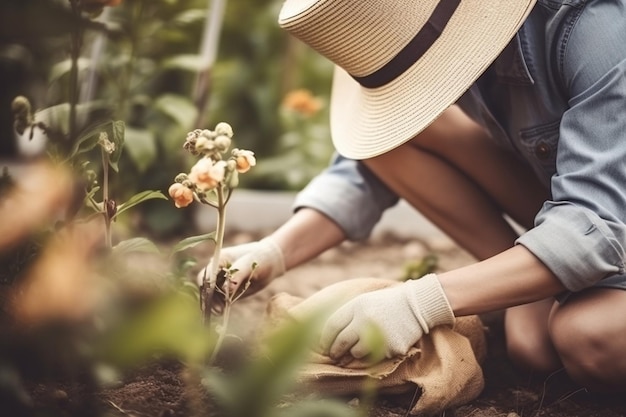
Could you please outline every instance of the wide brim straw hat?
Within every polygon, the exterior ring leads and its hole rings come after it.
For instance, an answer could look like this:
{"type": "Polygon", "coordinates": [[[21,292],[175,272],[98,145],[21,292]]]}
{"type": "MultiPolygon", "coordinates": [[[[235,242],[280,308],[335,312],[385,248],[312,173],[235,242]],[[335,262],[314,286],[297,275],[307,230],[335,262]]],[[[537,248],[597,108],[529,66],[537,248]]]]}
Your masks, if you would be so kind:
{"type": "Polygon", "coordinates": [[[513,38],[535,4],[534,0],[285,0],[278,18],[280,26],[327,58],[335,64],[331,99],[330,120],[332,140],[337,151],[345,157],[356,159],[371,158],[393,149],[413,138],[430,124],[474,83],[513,38]]]}

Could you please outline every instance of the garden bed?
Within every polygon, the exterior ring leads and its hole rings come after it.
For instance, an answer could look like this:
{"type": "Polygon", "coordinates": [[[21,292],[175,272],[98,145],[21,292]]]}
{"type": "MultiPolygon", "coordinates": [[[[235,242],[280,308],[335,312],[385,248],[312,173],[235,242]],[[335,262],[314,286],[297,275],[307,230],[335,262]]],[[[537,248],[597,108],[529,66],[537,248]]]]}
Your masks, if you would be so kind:
{"type": "MultiPolygon", "coordinates": [[[[314,261],[293,270],[277,280],[268,288],[252,297],[240,300],[235,304],[231,325],[233,330],[245,340],[257,326],[270,297],[280,292],[287,292],[299,296],[306,296],[333,282],[344,279],[369,276],[374,277],[399,278],[405,274],[408,260],[419,260],[429,254],[437,256],[439,270],[447,270],[472,262],[472,258],[441,236],[432,236],[428,242],[385,235],[380,235],[368,243],[343,245],[327,252],[314,261]]],[[[489,348],[488,357],[483,366],[486,383],[483,393],[474,401],[456,409],[446,411],[445,416],[468,417],[527,417],[531,416],[572,417],[616,417],[626,415],[626,401],[621,396],[595,395],[579,388],[561,372],[548,377],[533,377],[512,367],[505,355],[502,328],[502,315],[497,313],[482,317],[487,330],[489,348]]],[[[112,416],[162,417],[167,416],[187,417],[192,415],[189,404],[189,390],[181,376],[185,369],[176,361],[159,361],[129,373],[121,383],[99,392],[96,401],[112,416]]],[[[70,387],[38,386],[33,388],[41,406],[58,408],[70,413],[82,391],[70,387]]],[[[368,411],[370,417],[393,417],[406,416],[411,406],[412,396],[397,397],[379,397],[375,406],[368,411]]],[[[204,397],[199,400],[205,403],[206,409],[197,414],[222,417],[213,410],[208,399],[204,397]]],[[[253,236],[242,234],[232,238],[230,243],[250,240],[253,236]]],[[[360,401],[354,398],[341,399],[357,407],[360,401]]]]}

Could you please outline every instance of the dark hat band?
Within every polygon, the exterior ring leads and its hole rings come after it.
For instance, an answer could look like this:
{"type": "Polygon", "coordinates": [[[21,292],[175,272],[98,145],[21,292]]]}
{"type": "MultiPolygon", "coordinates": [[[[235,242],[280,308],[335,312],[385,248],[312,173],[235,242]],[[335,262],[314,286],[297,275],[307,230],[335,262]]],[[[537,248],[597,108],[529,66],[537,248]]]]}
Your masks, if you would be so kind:
{"type": "Polygon", "coordinates": [[[440,0],[427,22],[409,42],[385,65],[374,72],[368,75],[360,77],[351,75],[358,83],[367,88],[375,88],[380,87],[394,80],[403,73],[422,57],[424,53],[428,50],[439,37],[454,13],[460,3],[460,0],[440,0]]]}

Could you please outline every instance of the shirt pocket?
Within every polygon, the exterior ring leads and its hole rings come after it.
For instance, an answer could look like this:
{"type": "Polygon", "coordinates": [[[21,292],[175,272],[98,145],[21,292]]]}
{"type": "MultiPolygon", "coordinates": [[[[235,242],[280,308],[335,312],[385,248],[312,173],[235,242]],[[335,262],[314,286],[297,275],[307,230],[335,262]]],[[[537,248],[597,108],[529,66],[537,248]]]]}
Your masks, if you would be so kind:
{"type": "Polygon", "coordinates": [[[556,171],[556,162],[559,138],[560,119],[552,122],[529,128],[520,130],[520,148],[524,155],[544,184],[548,185],[552,176],[556,171]]]}

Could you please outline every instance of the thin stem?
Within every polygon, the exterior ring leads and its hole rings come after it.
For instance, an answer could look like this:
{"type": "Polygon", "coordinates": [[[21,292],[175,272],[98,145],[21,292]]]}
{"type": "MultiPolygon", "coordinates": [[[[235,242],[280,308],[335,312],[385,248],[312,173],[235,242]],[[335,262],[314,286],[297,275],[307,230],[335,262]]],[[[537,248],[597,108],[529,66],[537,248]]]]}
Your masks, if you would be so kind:
{"type": "MultiPolygon", "coordinates": [[[[213,258],[219,260],[220,258],[220,254],[223,243],[225,228],[225,207],[224,190],[221,185],[217,187],[218,206],[217,204],[217,219],[216,242],[213,258]]],[[[209,277],[210,281],[209,283],[213,288],[216,284],[219,267],[219,262],[213,262],[211,272],[209,277]]]]}
{"type": "MultiPolygon", "coordinates": [[[[208,324],[210,320],[211,310],[211,299],[215,293],[217,281],[217,277],[219,270],[219,262],[212,262],[210,271],[208,271],[208,276],[205,274],[202,285],[202,291],[200,299],[201,309],[203,315],[204,323],[208,324]]],[[[223,242],[225,227],[225,207],[224,188],[221,183],[216,190],[218,200],[216,205],[208,203],[217,209],[217,226],[213,259],[219,260],[220,255],[223,242]]]]}
{"type": "MultiPolygon", "coordinates": [[[[225,231],[225,202],[224,187],[220,185],[217,189],[218,205],[217,227],[216,234],[216,247],[213,255],[213,259],[220,260],[220,254],[223,243],[225,231]]],[[[210,359],[209,363],[213,363],[220,350],[226,335],[229,321],[232,302],[229,292],[229,286],[227,281],[221,290],[223,290],[225,302],[221,329],[218,332],[218,338],[210,359]]],[[[209,285],[214,291],[217,284],[217,276],[219,268],[219,261],[211,263],[211,270],[209,278],[209,285]]],[[[204,305],[208,305],[205,301],[204,305]]]]}
{"type": "Polygon", "coordinates": [[[105,245],[107,249],[112,249],[111,224],[111,219],[108,206],[109,202],[109,166],[108,155],[104,148],[105,147],[101,147],[102,158],[103,176],[103,214],[105,222],[105,245]]]}

